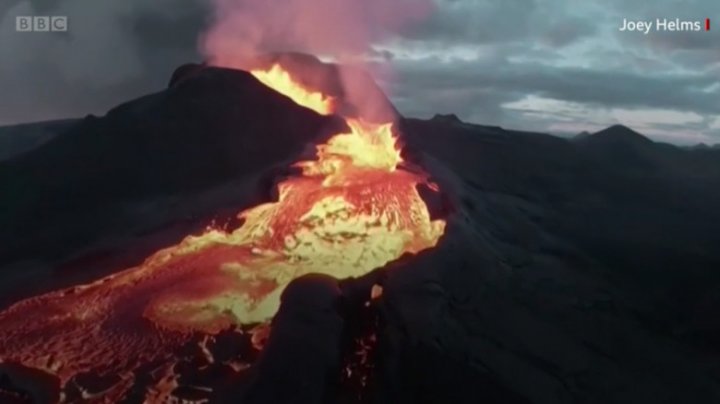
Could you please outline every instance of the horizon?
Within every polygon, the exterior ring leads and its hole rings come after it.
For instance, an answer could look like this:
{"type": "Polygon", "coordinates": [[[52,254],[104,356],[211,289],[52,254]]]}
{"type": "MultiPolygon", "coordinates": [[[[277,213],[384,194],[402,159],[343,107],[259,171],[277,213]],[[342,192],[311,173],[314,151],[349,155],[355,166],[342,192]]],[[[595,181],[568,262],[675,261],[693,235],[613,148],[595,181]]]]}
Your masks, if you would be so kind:
{"type": "MultiPolygon", "coordinates": [[[[707,146],[712,147],[720,146],[720,141],[713,143],[707,143],[703,142],[686,144],[665,142],[660,139],[654,139],[653,136],[641,132],[629,126],[622,123],[615,123],[592,131],[584,130],[580,132],[564,132],[560,131],[552,132],[548,131],[544,132],[533,130],[526,130],[500,126],[501,130],[516,132],[532,133],[551,136],[570,140],[575,137],[586,134],[589,135],[594,135],[598,133],[612,128],[618,126],[624,127],[633,131],[655,143],[659,143],[670,144],[679,147],[707,146]]],[[[76,117],[74,118],[65,118],[28,122],[23,122],[7,124],[0,124],[0,130],[19,126],[32,125],[39,125],[57,123],[65,121],[73,121],[82,119],[85,117],[76,117]]],[[[497,126],[495,125],[490,125],[480,122],[471,122],[463,120],[454,113],[442,114],[438,113],[431,117],[426,118],[422,118],[410,116],[402,116],[406,119],[413,119],[430,120],[438,116],[455,116],[464,124],[482,126],[497,126]]]]}

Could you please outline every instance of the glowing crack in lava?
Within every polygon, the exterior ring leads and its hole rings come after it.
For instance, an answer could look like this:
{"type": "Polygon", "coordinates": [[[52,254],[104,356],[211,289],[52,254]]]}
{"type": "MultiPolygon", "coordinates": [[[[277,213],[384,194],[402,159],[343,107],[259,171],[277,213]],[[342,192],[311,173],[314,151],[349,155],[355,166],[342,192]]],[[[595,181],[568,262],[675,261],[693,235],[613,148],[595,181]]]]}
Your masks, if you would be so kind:
{"type": "MultiPolygon", "coordinates": [[[[418,184],[427,180],[424,176],[397,167],[402,162],[391,123],[373,124],[357,119],[346,119],[349,131],[332,136],[327,143],[317,147],[317,160],[297,162],[303,174],[279,183],[279,200],[254,207],[239,214],[245,224],[232,231],[210,230],[199,236],[190,236],[177,245],[157,252],[140,265],[89,284],[50,293],[19,302],[0,314],[0,361],[18,363],[55,374],[63,384],[81,372],[122,375],[117,383],[102,393],[104,398],[121,397],[132,384],[133,372],[143,363],[158,361],[172,365],[175,351],[189,340],[192,333],[215,334],[231,326],[262,323],[272,318],[279,306],[279,294],[292,279],[307,273],[326,273],[338,278],[361,276],[398,258],[405,253],[415,253],[434,246],[444,231],[445,221],[431,220],[426,206],[416,190],[418,184]]],[[[277,64],[268,69],[251,71],[259,80],[302,105],[326,115],[333,113],[334,100],[320,93],[306,90],[277,64]]]]}

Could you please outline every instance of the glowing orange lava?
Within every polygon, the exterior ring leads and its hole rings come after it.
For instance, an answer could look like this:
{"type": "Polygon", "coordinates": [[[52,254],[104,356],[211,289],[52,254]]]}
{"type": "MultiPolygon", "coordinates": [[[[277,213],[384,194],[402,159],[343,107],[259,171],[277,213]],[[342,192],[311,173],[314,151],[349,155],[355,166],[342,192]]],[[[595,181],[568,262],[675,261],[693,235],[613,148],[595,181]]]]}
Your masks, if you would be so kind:
{"type": "MultiPolygon", "coordinates": [[[[210,230],[199,236],[189,236],[178,245],[157,252],[141,265],[88,284],[46,294],[19,302],[0,314],[0,362],[16,362],[57,375],[63,384],[81,372],[120,375],[120,379],[103,397],[121,397],[132,383],[140,366],[152,362],[173,363],[177,349],[188,342],[192,333],[215,334],[233,325],[262,323],[272,318],[279,306],[279,294],[292,279],[308,273],[324,273],[340,278],[361,276],[398,258],[405,253],[415,253],[434,246],[444,231],[445,221],[433,221],[416,189],[417,184],[426,181],[424,176],[397,168],[402,161],[391,124],[370,124],[356,119],[347,121],[349,131],[333,136],[327,143],[317,147],[317,160],[297,162],[303,174],[279,184],[279,201],[259,205],[239,214],[245,221],[242,227],[229,232],[210,230]]],[[[332,114],[334,100],[320,93],[306,90],[277,64],[266,71],[251,71],[259,80],[302,105],[322,114],[332,114]]],[[[163,385],[176,386],[175,381],[169,376],[163,379],[163,385]]]]}
{"type": "Polygon", "coordinates": [[[290,98],[298,104],[313,110],[322,115],[328,115],[334,112],[334,100],[317,91],[312,91],[304,88],[291,77],[291,75],[278,64],[274,64],[267,70],[258,69],[250,71],[259,81],[290,98]]]}

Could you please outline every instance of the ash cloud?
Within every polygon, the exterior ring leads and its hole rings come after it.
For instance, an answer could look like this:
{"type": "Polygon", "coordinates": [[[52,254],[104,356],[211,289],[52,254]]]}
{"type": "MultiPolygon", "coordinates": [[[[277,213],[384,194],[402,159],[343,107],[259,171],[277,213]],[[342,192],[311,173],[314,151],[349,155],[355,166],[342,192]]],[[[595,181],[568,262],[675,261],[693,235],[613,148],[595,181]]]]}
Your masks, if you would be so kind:
{"type": "Polygon", "coordinates": [[[352,60],[371,51],[374,43],[398,34],[411,23],[422,21],[433,9],[432,0],[366,0],[362,1],[350,0],[213,0],[215,21],[202,40],[203,52],[213,62],[232,65],[246,57],[268,52],[294,51],[335,57],[340,60],[352,60]]]}
{"type": "MultiPolygon", "coordinates": [[[[363,0],[268,0],[260,2],[252,0],[213,0],[215,19],[211,27],[203,36],[201,41],[202,51],[208,61],[214,65],[250,70],[255,67],[257,57],[268,53],[289,52],[299,52],[333,59],[344,66],[339,75],[344,99],[356,109],[363,118],[373,121],[390,119],[394,114],[393,108],[385,102],[384,96],[370,87],[361,74],[357,74],[355,67],[371,70],[379,65],[365,63],[366,59],[375,55],[374,44],[396,36],[411,24],[419,22],[432,12],[433,6],[432,0],[363,0]]],[[[381,68],[372,72],[389,79],[391,73],[381,68]]],[[[316,77],[310,80],[316,82],[324,79],[316,77]]],[[[304,74],[316,75],[315,71],[304,74]]]]}

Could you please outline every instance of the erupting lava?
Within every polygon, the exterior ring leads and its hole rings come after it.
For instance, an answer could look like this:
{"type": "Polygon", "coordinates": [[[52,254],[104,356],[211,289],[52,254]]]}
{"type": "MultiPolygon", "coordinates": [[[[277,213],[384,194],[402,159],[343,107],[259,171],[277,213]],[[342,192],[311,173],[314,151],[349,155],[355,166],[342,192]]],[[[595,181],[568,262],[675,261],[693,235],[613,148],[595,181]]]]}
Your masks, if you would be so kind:
{"type": "Polygon", "coordinates": [[[296,103],[323,115],[328,115],[334,113],[334,104],[333,99],[320,92],[306,89],[301,86],[291,77],[290,73],[285,70],[278,64],[273,64],[270,69],[264,70],[258,69],[251,72],[254,76],[264,84],[270,87],[292,99],[296,103]]]}
{"type": "MultiPolygon", "coordinates": [[[[190,236],[177,245],[156,253],[140,265],[89,284],[50,293],[19,302],[0,314],[0,362],[11,362],[42,370],[58,376],[62,386],[80,373],[91,372],[102,375],[119,375],[118,381],[95,396],[111,400],[123,397],[143,363],[163,363],[169,370],[173,365],[177,350],[198,333],[213,335],[231,326],[263,323],[272,318],[279,306],[279,294],[292,279],[308,273],[324,273],[339,278],[361,276],[407,253],[415,253],[434,246],[444,231],[445,221],[433,221],[415,186],[426,177],[397,167],[402,162],[391,123],[378,124],[347,118],[348,131],[334,136],[325,144],[318,146],[316,160],[298,162],[303,174],[279,184],[279,200],[254,207],[241,213],[245,224],[232,231],[210,230],[199,236],[190,236]]],[[[301,105],[326,115],[334,113],[335,99],[304,89],[278,64],[269,69],[251,71],[256,78],[301,105]]],[[[174,386],[171,377],[160,380],[165,385],[174,386]]]]}

